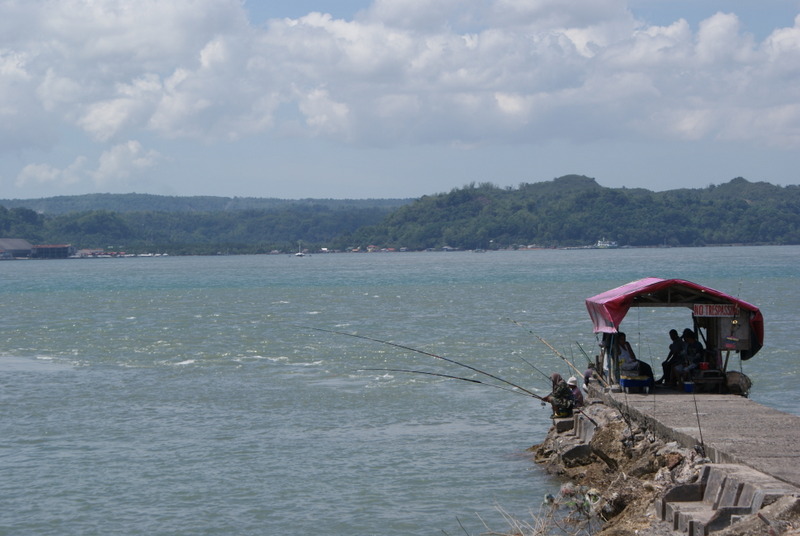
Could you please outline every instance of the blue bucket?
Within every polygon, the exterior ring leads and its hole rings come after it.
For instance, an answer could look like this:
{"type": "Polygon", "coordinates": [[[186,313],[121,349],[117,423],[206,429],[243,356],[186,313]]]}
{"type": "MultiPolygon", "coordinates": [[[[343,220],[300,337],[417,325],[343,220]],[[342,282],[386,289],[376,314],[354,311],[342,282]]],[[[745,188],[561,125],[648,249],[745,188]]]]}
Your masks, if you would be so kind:
{"type": "Polygon", "coordinates": [[[684,382],[683,387],[684,385],[684,390],[686,393],[690,393],[694,392],[694,383],[692,382],[684,382]]]}

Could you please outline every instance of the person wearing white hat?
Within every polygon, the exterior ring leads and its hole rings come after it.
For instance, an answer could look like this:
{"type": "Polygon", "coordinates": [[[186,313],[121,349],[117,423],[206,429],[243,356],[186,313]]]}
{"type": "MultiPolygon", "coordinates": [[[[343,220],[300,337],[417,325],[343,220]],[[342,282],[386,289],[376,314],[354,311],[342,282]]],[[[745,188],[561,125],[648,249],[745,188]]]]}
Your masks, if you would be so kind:
{"type": "Polygon", "coordinates": [[[567,384],[572,392],[574,397],[574,403],[576,408],[584,405],[584,401],[582,393],[578,385],[577,378],[574,376],[572,376],[568,379],[567,384]]]}

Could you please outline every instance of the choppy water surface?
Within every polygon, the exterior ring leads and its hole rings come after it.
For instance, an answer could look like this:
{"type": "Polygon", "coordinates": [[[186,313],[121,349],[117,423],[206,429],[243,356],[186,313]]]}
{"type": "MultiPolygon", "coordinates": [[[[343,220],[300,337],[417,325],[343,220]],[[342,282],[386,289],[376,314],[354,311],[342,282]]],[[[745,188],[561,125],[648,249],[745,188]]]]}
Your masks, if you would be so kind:
{"type": "MultiPolygon", "coordinates": [[[[532,399],[488,387],[434,377],[363,369],[407,368],[474,377],[468,369],[393,346],[307,329],[317,327],[376,337],[460,361],[545,393],[548,385],[520,356],[544,370],[571,373],[529,330],[581,363],[579,344],[592,353],[596,343],[583,302],[584,298],[644,276],[680,277],[731,293],[762,308],[766,325],[766,347],[743,368],[754,379],[753,399],[788,412],[800,413],[796,349],[800,247],[613,250],[344,255],[141,258],[0,263],[2,314],[0,333],[0,534],[259,534],[396,535],[457,533],[507,529],[501,510],[524,520],[537,510],[544,494],[558,487],[524,456],[525,449],[544,438],[550,413],[532,399]]],[[[663,359],[669,329],[688,326],[688,311],[632,310],[623,326],[642,358],[663,359]]]]}

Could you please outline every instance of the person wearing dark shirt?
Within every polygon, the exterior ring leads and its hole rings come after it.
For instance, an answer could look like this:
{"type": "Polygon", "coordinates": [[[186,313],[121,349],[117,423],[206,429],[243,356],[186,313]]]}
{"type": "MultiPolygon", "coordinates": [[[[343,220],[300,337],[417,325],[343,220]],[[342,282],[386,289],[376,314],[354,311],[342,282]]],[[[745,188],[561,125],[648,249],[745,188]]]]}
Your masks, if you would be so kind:
{"type": "Polygon", "coordinates": [[[572,392],[574,400],[574,408],[581,408],[584,404],[584,400],[583,395],[579,386],[578,387],[578,382],[577,377],[573,376],[568,379],[567,384],[570,388],[572,392]]]}
{"type": "Polygon", "coordinates": [[[672,383],[671,374],[673,370],[673,367],[679,363],[684,353],[684,344],[676,329],[670,329],[669,334],[671,342],[668,355],[666,359],[662,364],[663,375],[656,383],[661,384],[665,383],[669,384],[672,383]]]}
{"type": "Polygon", "coordinates": [[[617,348],[616,353],[619,360],[621,370],[623,375],[646,376],[650,381],[651,388],[653,384],[653,372],[651,366],[645,362],[638,360],[629,342],[627,342],[625,333],[619,331],[616,336],[616,344],[617,348]]]}
{"type": "Polygon", "coordinates": [[[687,327],[683,333],[684,348],[683,361],[674,367],[675,376],[675,380],[679,379],[688,380],[704,358],[704,349],[702,344],[697,339],[695,332],[687,327]]]}
{"type": "Polygon", "coordinates": [[[553,412],[553,418],[567,418],[572,416],[574,405],[574,397],[570,388],[558,373],[551,374],[552,391],[549,395],[545,396],[542,400],[551,404],[553,412]]]}

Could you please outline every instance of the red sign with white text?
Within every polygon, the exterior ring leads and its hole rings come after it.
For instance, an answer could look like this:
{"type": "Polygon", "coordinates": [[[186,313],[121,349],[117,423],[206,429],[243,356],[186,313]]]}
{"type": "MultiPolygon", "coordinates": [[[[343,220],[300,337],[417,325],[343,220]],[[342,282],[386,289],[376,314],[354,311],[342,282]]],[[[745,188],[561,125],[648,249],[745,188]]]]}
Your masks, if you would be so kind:
{"type": "Polygon", "coordinates": [[[738,309],[736,305],[732,304],[695,304],[693,307],[693,314],[697,317],[732,317],[738,315],[738,309]]]}

